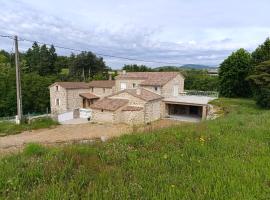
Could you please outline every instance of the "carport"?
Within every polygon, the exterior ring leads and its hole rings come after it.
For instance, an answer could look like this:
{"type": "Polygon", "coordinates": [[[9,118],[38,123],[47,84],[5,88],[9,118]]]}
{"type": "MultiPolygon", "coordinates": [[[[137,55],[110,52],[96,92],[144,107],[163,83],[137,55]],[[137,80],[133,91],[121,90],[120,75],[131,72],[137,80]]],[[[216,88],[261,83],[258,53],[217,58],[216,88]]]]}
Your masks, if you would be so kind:
{"type": "Polygon", "coordinates": [[[214,98],[202,96],[177,96],[179,97],[171,98],[167,98],[163,100],[163,101],[165,105],[165,117],[179,120],[184,121],[188,121],[197,122],[203,120],[201,119],[206,119],[208,110],[208,102],[214,99],[214,98]]]}

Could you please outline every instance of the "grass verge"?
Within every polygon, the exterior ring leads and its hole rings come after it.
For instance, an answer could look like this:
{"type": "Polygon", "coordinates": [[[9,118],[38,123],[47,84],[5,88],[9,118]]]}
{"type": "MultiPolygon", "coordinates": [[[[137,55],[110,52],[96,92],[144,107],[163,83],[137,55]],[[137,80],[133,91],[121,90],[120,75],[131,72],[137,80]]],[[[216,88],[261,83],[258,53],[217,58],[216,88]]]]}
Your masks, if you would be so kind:
{"type": "Polygon", "coordinates": [[[23,132],[23,131],[32,130],[45,128],[49,128],[57,125],[59,124],[50,118],[41,118],[35,120],[29,124],[22,124],[18,125],[12,122],[0,122],[0,137],[3,136],[17,134],[23,132]]]}
{"type": "Polygon", "coordinates": [[[270,130],[270,111],[258,109],[252,100],[236,99],[220,99],[212,103],[223,107],[224,116],[212,121],[205,121],[198,124],[186,124],[147,133],[141,133],[123,136],[104,143],[73,145],[56,148],[47,148],[34,144],[27,146],[23,153],[9,156],[0,160],[0,195],[4,199],[134,199],[270,199],[270,130]]]}

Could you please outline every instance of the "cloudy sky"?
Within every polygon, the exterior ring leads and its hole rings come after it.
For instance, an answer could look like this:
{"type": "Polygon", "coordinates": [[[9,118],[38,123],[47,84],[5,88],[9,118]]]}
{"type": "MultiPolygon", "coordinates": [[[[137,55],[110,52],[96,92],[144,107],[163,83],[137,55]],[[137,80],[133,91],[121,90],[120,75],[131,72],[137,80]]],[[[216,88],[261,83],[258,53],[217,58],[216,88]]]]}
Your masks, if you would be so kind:
{"type": "MultiPolygon", "coordinates": [[[[250,51],[270,36],[270,4],[269,0],[160,0],[100,0],[96,1],[90,0],[48,0],[44,1],[28,0],[0,0],[0,34],[18,35],[23,38],[40,41],[83,50],[89,50],[95,53],[106,54],[143,60],[164,62],[164,64],[129,61],[120,59],[104,57],[107,64],[114,68],[119,68],[126,64],[134,63],[155,66],[165,65],[169,63],[185,64],[190,63],[216,66],[234,50],[243,47],[250,51]]],[[[0,49],[11,51],[12,41],[0,37],[0,49]]],[[[22,51],[30,47],[31,43],[21,42],[19,47],[22,51]]],[[[58,53],[70,55],[71,51],[58,49],[58,53]]]]}

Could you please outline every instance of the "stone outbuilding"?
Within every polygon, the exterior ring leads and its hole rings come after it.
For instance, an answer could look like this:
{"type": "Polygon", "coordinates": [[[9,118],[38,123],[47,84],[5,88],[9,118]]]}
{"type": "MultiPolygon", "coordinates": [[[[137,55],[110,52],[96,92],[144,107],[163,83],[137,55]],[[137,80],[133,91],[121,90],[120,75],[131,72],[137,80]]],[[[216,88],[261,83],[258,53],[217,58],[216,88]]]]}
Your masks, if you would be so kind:
{"type": "Polygon", "coordinates": [[[129,89],[123,90],[107,97],[97,102],[89,107],[93,110],[92,117],[92,121],[104,121],[108,122],[108,118],[109,119],[111,123],[116,123],[139,124],[146,123],[157,120],[161,118],[161,101],[163,97],[157,94],[142,88],[138,88],[136,89],[129,89]],[[108,117],[108,115],[112,116],[114,117],[108,117]],[[111,109],[113,105],[114,109],[111,109]],[[110,113],[103,111],[109,111],[110,113]]]}

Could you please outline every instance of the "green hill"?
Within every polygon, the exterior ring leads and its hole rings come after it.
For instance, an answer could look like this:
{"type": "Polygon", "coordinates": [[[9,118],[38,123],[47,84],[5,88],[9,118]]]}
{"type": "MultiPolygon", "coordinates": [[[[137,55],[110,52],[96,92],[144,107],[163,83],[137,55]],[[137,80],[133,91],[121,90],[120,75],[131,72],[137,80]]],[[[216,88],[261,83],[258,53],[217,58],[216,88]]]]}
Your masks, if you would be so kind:
{"type": "Polygon", "coordinates": [[[204,69],[215,68],[210,66],[198,64],[184,64],[186,65],[182,65],[181,68],[185,68],[200,69],[204,69]]]}
{"type": "Polygon", "coordinates": [[[196,64],[184,64],[186,65],[178,66],[163,66],[154,68],[154,70],[159,71],[177,71],[185,69],[195,69],[199,70],[212,69],[219,69],[216,67],[211,66],[196,64]]]}
{"type": "Polygon", "coordinates": [[[0,160],[0,195],[2,199],[197,199],[270,199],[270,149],[269,143],[270,111],[258,109],[253,100],[233,99],[221,99],[214,102],[214,104],[221,106],[224,116],[212,121],[206,121],[196,124],[186,124],[151,132],[123,136],[105,143],[68,145],[63,147],[47,148],[32,144],[27,147],[23,153],[6,157],[0,160]]]}

